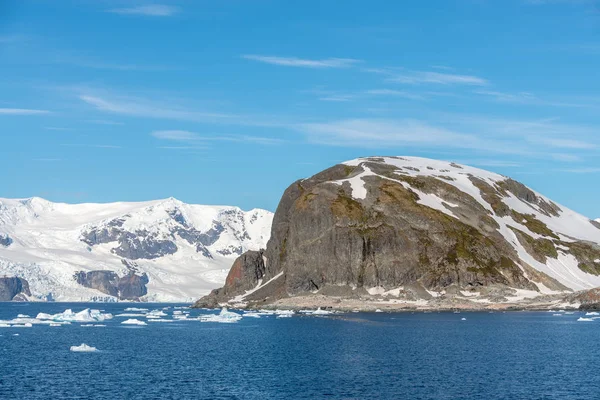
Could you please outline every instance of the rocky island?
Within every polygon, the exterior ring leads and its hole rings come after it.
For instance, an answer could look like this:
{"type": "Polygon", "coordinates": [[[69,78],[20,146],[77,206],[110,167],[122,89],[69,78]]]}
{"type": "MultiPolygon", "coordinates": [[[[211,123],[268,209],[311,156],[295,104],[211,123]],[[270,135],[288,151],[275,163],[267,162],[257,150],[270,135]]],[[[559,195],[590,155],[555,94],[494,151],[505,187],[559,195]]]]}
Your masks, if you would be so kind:
{"type": "Polygon", "coordinates": [[[411,157],[370,157],[349,161],[332,167],[310,178],[295,182],[284,192],[274,217],[270,239],[265,250],[246,252],[234,262],[224,286],[197,301],[195,307],[214,307],[220,305],[255,308],[266,307],[292,308],[327,307],[350,310],[455,309],[569,308],[592,307],[600,301],[596,287],[600,287],[600,224],[557,204],[513,179],[483,170],[449,162],[411,157]]]}

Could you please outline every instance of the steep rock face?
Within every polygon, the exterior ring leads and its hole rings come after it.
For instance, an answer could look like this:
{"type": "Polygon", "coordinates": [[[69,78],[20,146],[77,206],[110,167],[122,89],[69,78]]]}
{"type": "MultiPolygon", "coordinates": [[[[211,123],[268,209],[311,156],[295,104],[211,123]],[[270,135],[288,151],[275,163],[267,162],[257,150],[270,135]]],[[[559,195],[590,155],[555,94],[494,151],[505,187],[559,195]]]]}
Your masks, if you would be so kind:
{"type": "Polygon", "coordinates": [[[20,294],[24,294],[28,296],[31,296],[29,285],[27,281],[23,279],[14,277],[9,278],[7,277],[0,277],[0,301],[10,301],[14,300],[20,294]]]}
{"type": "Polygon", "coordinates": [[[121,300],[138,300],[147,294],[146,284],[150,281],[146,274],[138,275],[132,272],[120,278],[114,271],[101,271],[79,271],[74,277],[79,284],[85,287],[97,290],[108,295],[115,297],[121,300]]]}
{"type": "MultiPolygon", "coordinates": [[[[496,286],[532,291],[576,290],[600,286],[600,247],[600,230],[587,219],[559,206],[516,181],[496,174],[452,163],[414,158],[379,157],[360,159],[337,165],[310,178],[293,183],[284,193],[274,217],[271,237],[264,254],[267,260],[262,280],[285,288],[283,296],[327,292],[332,287],[347,287],[353,290],[379,288],[386,291],[409,286],[439,292],[454,287],[461,289],[496,286]]],[[[236,296],[244,300],[251,300],[246,294],[249,285],[240,286],[228,281],[224,288],[201,301],[224,301],[236,296]]],[[[261,285],[254,279],[253,299],[261,285]]],[[[251,261],[248,271],[256,267],[251,261]]]]}

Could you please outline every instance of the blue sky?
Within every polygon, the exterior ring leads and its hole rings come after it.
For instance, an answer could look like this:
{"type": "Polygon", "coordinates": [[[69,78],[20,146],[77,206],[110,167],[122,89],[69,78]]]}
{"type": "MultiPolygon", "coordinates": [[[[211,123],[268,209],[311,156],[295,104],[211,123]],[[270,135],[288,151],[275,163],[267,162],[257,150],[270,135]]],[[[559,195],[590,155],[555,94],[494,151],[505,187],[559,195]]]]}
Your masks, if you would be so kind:
{"type": "Polygon", "coordinates": [[[77,202],[131,201],[175,197],[189,203],[238,205],[246,209],[258,207],[274,210],[284,189],[293,181],[345,160],[367,155],[416,155],[465,163],[514,177],[546,195],[590,217],[600,217],[600,173],[600,2],[589,0],[517,0],[343,1],[287,1],[247,0],[151,2],[147,1],[5,0],[0,3],[0,157],[3,167],[0,197],[42,196],[54,201],[77,202]]]}

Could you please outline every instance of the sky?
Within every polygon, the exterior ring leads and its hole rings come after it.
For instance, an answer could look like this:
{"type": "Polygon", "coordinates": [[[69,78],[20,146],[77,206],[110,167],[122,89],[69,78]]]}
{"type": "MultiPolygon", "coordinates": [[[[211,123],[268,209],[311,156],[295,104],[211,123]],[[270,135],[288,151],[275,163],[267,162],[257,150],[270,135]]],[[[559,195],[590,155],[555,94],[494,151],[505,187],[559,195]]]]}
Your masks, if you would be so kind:
{"type": "Polygon", "coordinates": [[[374,155],[419,156],[464,163],[513,177],[561,204],[593,218],[600,217],[600,0],[445,0],[367,1],[183,0],[179,1],[61,0],[0,0],[0,160],[2,167],[0,197],[21,198],[36,196],[67,203],[137,201],[174,197],[187,203],[237,205],[244,209],[265,208],[274,211],[286,186],[345,160],[374,155]]]}

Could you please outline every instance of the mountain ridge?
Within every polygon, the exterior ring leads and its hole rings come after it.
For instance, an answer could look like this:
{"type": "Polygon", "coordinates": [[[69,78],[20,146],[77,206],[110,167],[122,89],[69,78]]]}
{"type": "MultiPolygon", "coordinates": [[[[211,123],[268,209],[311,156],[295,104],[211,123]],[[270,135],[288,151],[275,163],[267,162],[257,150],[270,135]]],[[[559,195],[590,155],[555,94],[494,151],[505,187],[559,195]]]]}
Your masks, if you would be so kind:
{"type": "Polygon", "coordinates": [[[0,275],[15,276],[28,281],[32,299],[49,299],[63,301],[114,300],[189,301],[200,292],[206,292],[222,283],[231,260],[246,250],[263,248],[268,238],[272,216],[271,212],[259,209],[245,211],[233,206],[211,206],[187,204],[173,198],[141,202],[87,203],[74,204],[56,203],[37,197],[23,199],[0,199],[0,275]]]}

